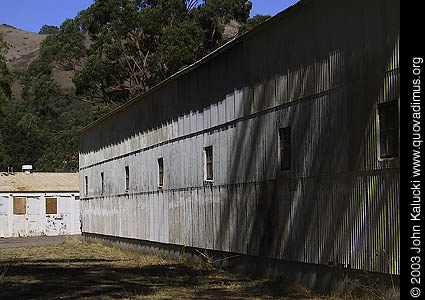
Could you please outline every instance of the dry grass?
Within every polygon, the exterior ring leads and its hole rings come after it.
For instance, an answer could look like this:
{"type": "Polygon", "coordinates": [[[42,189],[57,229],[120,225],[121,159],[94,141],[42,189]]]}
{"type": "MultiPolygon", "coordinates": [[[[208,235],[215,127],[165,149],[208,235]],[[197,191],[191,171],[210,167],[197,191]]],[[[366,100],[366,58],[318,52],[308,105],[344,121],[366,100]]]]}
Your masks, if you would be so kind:
{"type": "Polygon", "coordinates": [[[314,294],[303,286],[295,284],[287,284],[279,280],[253,279],[208,267],[172,261],[155,256],[143,255],[139,253],[112,248],[99,244],[93,244],[78,240],[74,240],[58,245],[50,245],[31,247],[0,249],[0,274],[3,274],[0,281],[0,299],[158,299],[242,299],[316,299],[339,299],[374,299],[372,298],[355,298],[351,295],[325,296],[314,294]]]}

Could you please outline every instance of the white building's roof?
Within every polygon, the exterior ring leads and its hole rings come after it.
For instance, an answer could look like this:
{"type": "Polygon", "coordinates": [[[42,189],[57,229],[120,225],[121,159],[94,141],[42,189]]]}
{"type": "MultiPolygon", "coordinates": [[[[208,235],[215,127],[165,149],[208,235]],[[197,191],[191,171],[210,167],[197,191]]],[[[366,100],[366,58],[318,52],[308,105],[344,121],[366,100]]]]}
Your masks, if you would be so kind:
{"type": "Polygon", "coordinates": [[[72,192],[79,192],[79,173],[43,173],[45,172],[27,174],[20,172],[18,173],[0,173],[0,192],[72,192]]]}

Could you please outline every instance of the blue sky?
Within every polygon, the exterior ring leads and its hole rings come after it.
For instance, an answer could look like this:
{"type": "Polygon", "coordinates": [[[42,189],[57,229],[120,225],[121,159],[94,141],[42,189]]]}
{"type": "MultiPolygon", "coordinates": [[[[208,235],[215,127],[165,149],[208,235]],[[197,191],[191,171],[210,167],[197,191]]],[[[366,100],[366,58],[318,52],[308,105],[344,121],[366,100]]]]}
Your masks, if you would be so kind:
{"type": "MultiPolygon", "coordinates": [[[[1,0],[0,9],[0,24],[8,24],[20,29],[34,32],[38,32],[43,24],[59,26],[66,18],[74,18],[80,10],[85,9],[93,3],[93,0],[1,0]]],[[[296,0],[251,0],[253,4],[251,12],[251,16],[256,14],[273,15],[283,10],[298,1],[296,0]]]]}

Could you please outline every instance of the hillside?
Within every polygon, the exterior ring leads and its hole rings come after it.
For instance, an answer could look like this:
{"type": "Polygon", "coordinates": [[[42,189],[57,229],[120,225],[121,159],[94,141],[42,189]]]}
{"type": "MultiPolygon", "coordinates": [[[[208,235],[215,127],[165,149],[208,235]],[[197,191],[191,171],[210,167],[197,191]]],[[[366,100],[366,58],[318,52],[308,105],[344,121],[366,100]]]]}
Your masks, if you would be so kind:
{"type": "MultiPolygon", "coordinates": [[[[28,66],[34,59],[38,57],[40,49],[40,45],[47,35],[35,33],[19,29],[3,23],[0,27],[0,32],[3,36],[4,41],[8,43],[9,47],[6,57],[7,65],[14,75],[14,80],[12,88],[13,97],[19,99],[21,98],[22,87],[19,82],[19,78],[25,71],[28,66]]],[[[74,87],[72,80],[73,71],[66,71],[59,67],[53,67],[53,78],[61,87],[65,89],[74,87]]],[[[225,25],[224,36],[225,39],[231,39],[236,35],[240,26],[234,19],[229,24],[225,25]]],[[[86,46],[88,46],[90,42],[86,41],[86,46]]]]}
{"type": "MultiPolygon", "coordinates": [[[[4,24],[0,26],[0,32],[3,36],[4,41],[8,43],[9,47],[6,57],[7,64],[14,75],[14,82],[12,88],[13,94],[15,98],[20,98],[21,88],[19,81],[20,76],[24,73],[27,67],[31,61],[38,57],[40,49],[40,44],[46,36],[41,34],[31,32],[15,28],[9,25],[4,24]]],[[[72,86],[72,82],[71,77],[72,73],[68,71],[64,71],[56,67],[53,71],[55,80],[64,88],[68,88],[72,86]]]]}

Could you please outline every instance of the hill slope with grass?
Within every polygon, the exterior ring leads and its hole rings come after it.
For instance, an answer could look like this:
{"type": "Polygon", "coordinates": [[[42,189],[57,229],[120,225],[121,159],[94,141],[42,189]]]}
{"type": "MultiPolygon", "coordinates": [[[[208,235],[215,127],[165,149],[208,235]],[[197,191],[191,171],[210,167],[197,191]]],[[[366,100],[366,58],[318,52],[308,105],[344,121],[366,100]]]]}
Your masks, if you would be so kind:
{"type": "MultiPolygon", "coordinates": [[[[13,96],[18,99],[21,98],[21,94],[22,88],[19,79],[33,60],[39,56],[41,43],[48,35],[35,33],[20,29],[14,27],[6,24],[0,25],[0,32],[3,36],[3,40],[8,44],[8,50],[6,54],[6,60],[8,68],[14,73],[14,80],[12,88],[13,96]]],[[[66,88],[72,87],[72,72],[62,70],[56,66],[53,71],[53,75],[55,80],[61,87],[66,88]]]]}

